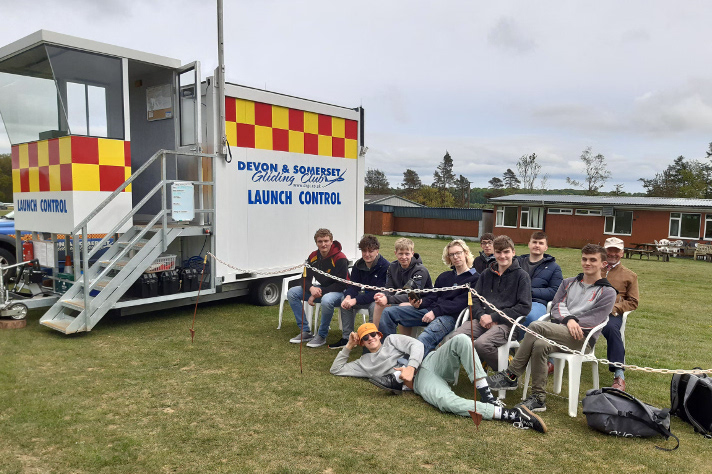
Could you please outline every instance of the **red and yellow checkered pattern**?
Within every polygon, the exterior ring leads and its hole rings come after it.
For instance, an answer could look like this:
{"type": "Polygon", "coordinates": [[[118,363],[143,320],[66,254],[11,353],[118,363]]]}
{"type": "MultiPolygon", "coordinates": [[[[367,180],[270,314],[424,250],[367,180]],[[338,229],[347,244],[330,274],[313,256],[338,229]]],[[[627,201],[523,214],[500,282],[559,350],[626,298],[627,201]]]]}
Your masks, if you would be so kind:
{"type": "Polygon", "coordinates": [[[357,145],[358,131],[357,121],[241,99],[226,97],[226,133],[229,144],[233,146],[307,154],[356,159],[358,155],[357,145]]]}
{"type": "MultiPolygon", "coordinates": [[[[130,143],[121,140],[73,136],[58,138],[12,146],[12,175],[14,192],[83,191],[115,191],[131,174],[130,143]]],[[[124,191],[131,192],[130,185],[124,191]]]]}

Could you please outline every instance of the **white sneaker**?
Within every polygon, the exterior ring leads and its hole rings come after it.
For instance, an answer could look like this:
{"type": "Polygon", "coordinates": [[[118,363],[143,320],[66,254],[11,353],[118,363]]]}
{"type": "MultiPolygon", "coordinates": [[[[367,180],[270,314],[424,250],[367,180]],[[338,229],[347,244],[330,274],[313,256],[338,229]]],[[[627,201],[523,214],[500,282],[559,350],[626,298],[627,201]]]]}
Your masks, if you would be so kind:
{"type": "Polygon", "coordinates": [[[313,339],[314,337],[309,331],[305,331],[299,334],[298,334],[289,341],[291,343],[298,344],[302,342],[307,342],[313,339]]]}
{"type": "Polygon", "coordinates": [[[312,338],[307,344],[306,346],[312,348],[320,347],[326,344],[326,339],[317,334],[317,335],[312,338]]]}

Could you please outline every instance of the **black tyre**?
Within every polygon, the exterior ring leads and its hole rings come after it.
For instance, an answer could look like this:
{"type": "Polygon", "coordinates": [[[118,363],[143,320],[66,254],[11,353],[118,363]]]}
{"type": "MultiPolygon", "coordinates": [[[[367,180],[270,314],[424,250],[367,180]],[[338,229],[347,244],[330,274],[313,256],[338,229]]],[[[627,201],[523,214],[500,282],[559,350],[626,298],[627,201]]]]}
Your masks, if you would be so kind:
{"type": "MultiPolygon", "coordinates": [[[[14,254],[4,248],[0,248],[0,265],[3,266],[12,265],[16,263],[16,260],[14,254]]],[[[3,270],[3,277],[10,277],[14,275],[16,269],[15,268],[8,270],[3,270]]]]}
{"type": "Polygon", "coordinates": [[[252,301],[255,304],[261,306],[272,306],[278,304],[281,294],[281,281],[276,279],[265,279],[257,282],[253,285],[250,292],[252,301]]]}

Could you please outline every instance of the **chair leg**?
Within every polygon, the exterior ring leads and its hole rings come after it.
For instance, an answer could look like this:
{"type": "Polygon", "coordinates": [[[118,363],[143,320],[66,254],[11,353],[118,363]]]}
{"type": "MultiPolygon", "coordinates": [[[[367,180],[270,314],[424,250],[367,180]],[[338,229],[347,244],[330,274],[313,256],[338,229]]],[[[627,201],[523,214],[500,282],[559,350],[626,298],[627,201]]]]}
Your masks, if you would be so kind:
{"type": "Polygon", "coordinates": [[[598,362],[596,361],[592,361],[592,374],[593,388],[598,390],[599,386],[599,377],[598,362]]]}
{"type": "Polygon", "coordinates": [[[569,414],[572,418],[577,416],[579,393],[581,373],[582,357],[575,357],[569,361],[569,395],[568,400],[569,414]]]}
{"type": "Polygon", "coordinates": [[[531,370],[531,364],[529,363],[528,362],[525,373],[524,388],[523,386],[522,400],[526,399],[529,382],[530,378],[531,370]]]}
{"type": "Polygon", "coordinates": [[[281,329],[282,322],[283,316],[283,310],[285,302],[285,300],[281,300],[280,302],[279,313],[278,321],[278,325],[277,329],[281,329]]]}
{"type": "MultiPolygon", "coordinates": [[[[508,367],[509,344],[504,344],[506,345],[498,347],[498,369],[501,371],[508,367]]],[[[506,397],[507,390],[498,390],[498,398],[504,400],[506,397]]]]}
{"type": "MultiPolygon", "coordinates": [[[[562,359],[554,358],[554,375],[553,373],[554,381],[553,391],[556,395],[560,393],[562,388],[562,384],[564,368],[566,364],[566,361],[562,359]]],[[[570,375],[570,368],[569,373],[570,375]]]]}

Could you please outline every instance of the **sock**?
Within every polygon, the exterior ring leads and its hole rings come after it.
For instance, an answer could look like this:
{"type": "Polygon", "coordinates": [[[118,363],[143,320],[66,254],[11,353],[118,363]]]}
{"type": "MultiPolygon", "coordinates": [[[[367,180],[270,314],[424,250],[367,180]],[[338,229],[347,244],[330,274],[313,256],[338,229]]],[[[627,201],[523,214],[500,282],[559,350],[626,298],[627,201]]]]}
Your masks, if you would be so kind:
{"type": "Polygon", "coordinates": [[[505,370],[505,375],[511,380],[513,381],[518,379],[518,376],[513,373],[508,369],[505,370]]]}
{"type": "Polygon", "coordinates": [[[617,368],[614,373],[614,377],[618,377],[624,380],[625,379],[624,374],[624,370],[622,369],[617,368]]]}
{"type": "Polygon", "coordinates": [[[495,407],[493,419],[512,423],[520,421],[520,412],[516,409],[510,409],[498,407],[495,407]]]}
{"type": "Polygon", "coordinates": [[[475,385],[483,403],[492,403],[497,399],[492,395],[487,382],[484,378],[477,381],[475,385]]]}
{"type": "Polygon", "coordinates": [[[399,371],[395,371],[393,374],[397,382],[402,383],[403,383],[403,381],[400,376],[401,374],[401,372],[399,371]]]}

